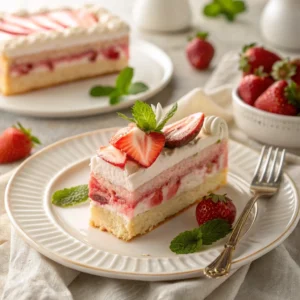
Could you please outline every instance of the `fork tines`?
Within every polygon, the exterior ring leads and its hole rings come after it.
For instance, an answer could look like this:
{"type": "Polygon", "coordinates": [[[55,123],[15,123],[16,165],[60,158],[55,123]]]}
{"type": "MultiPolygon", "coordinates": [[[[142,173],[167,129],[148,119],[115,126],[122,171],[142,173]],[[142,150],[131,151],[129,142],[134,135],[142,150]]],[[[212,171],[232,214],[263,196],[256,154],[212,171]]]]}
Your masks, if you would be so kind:
{"type": "Polygon", "coordinates": [[[255,172],[252,182],[252,184],[264,184],[262,183],[271,184],[279,184],[282,173],[284,162],[286,150],[277,148],[263,146],[259,160],[255,172]]]}

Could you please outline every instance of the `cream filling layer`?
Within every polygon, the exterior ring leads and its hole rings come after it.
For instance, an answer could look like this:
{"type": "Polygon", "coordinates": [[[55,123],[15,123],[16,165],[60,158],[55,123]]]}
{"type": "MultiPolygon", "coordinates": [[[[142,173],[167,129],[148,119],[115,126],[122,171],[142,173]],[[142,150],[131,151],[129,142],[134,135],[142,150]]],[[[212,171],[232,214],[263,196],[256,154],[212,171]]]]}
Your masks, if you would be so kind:
{"type": "MultiPolygon", "coordinates": [[[[207,179],[213,177],[217,174],[224,170],[227,159],[224,153],[219,156],[217,163],[213,164],[212,169],[209,174],[206,174],[207,168],[208,167],[204,167],[200,169],[196,169],[182,178],[181,179],[180,185],[174,197],[180,194],[193,189],[204,182],[207,179]]],[[[132,218],[144,212],[151,210],[154,206],[149,205],[150,200],[153,195],[153,193],[138,203],[136,207],[134,208],[132,218]]],[[[111,205],[109,204],[101,205],[96,201],[91,200],[91,205],[100,206],[113,212],[121,216],[128,222],[132,219],[125,214],[120,212],[120,205],[111,205]]],[[[159,206],[167,201],[172,201],[172,199],[168,199],[166,196],[168,192],[168,187],[164,186],[162,191],[163,195],[163,199],[159,206]]]]}
{"type": "Polygon", "coordinates": [[[200,139],[196,139],[188,145],[179,148],[171,149],[164,148],[163,150],[157,159],[150,167],[146,168],[140,167],[136,164],[132,162],[127,163],[124,170],[114,166],[106,162],[97,156],[93,156],[91,159],[91,170],[94,174],[99,175],[114,184],[123,187],[129,191],[133,191],[145,183],[151,180],[163,171],[168,169],[185,159],[205,150],[206,147],[218,142],[219,138],[218,136],[205,136],[201,131],[200,139]]]}

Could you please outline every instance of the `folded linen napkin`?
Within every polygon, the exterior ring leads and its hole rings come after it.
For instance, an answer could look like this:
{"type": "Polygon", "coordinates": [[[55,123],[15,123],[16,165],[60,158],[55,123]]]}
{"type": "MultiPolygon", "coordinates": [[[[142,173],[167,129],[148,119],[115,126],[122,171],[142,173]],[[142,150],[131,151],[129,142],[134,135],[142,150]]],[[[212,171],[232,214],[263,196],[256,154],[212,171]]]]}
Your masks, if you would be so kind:
{"type": "MultiPolygon", "coordinates": [[[[8,220],[3,210],[4,186],[10,176],[0,177],[0,296],[3,292],[2,300],[45,299],[108,299],[112,300],[123,299],[156,299],[173,300],[186,298],[193,300],[210,299],[208,300],[230,299],[292,299],[300,293],[297,289],[300,278],[299,267],[300,261],[296,254],[300,239],[296,232],[287,244],[283,245],[252,264],[250,270],[248,265],[241,268],[229,277],[216,280],[201,278],[175,282],[138,282],[105,278],[77,272],[62,266],[46,258],[27,245],[13,229],[10,238],[8,220]],[[285,290],[282,286],[293,287],[285,290]],[[283,284],[283,278],[287,279],[283,284]]],[[[232,116],[230,110],[230,87],[215,89],[214,83],[210,81],[207,86],[209,93],[202,89],[195,89],[178,101],[179,106],[177,115],[174,121],[196,111],[203,111],[207,114],[212,114],[221,116],[233,125],[232,116]]],[[[219,84],[229,83],[234,78],[233,74],[223,77],[228,67],[228,60],[233,60],[233,56],[230,54],[222,60],[212,77],[219,84]]],[[[295,168],[291,170],[294,177],[299,173],[295,168]]]]}

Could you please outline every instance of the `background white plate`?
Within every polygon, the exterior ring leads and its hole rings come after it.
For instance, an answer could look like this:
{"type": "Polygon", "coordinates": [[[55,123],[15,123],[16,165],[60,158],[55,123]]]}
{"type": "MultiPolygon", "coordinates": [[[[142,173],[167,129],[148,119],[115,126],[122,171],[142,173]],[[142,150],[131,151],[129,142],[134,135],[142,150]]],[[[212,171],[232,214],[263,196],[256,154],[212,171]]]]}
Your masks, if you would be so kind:
{"type": "Polygon", "coordinates": [[[91,87],[98,84],[107,85],[114,85],[115,79],[117,75],[108,75],[69,83],[54,87],[38,90],[21,95],[11,96],[8,97],[0,94],[0,109],[24,115],[43,117],[65,117],[88,116],[118,110],[132,105],[137,99],[141,100],[145,100],[153,96],[165,87],[172,77],[173,71],[173,65],[168,55],[155,45],[142,41],[133,41],[130,47],[130,58],[129,65],[134,67],[135,73],[133,81],[143,81],[149,86],[149,90],[143,93],[130,96],[118,105],[109,105],[108,97],[94,98],[88,95],[91,87]]]}
{"type": "MultiPolygon", "coordinates": [[[[202,275],[201,270],[220,253],[224,240],[220,241],[198,253],[183,255],[176,255],[169,250],[169,242],[180,232],[191,229],[197,226],[194,207],[175,217],[151,232],[130,242],[124,242],[105,232],[101,232],[88,226],[89,213],[88,204],[66,209],[52,206],[50,201],[51,195],[56,189],[86,183],[89,178],[89,158],[101,144],[107,144],[115,129],[108,129],[88,133],[66,139],[47,147],[34,155],[21,165],[9,183],[6,191],[5,202],[7,212],[12,223],[29,244],[46,256],[66,266],[92,274],[116,278],[143,280],[167,280],[188,278],[202,275]]],[[[234,258],[233,269],[246,264],[268,252],[284,240],[292,231],[296,225],[299,218],[299,200],[293,182],[285,173],[282,186],[278,194],[271,199],[259,201],[248,225],[249,229],[243,237],[235,253],[234,258]]],[[[227,186],[223,187],[219,192],[226,193],[234,200],[239,214],[250,196],[247,182],[250,182],[257,160],[258,154],[240,144],[230,141],[229,148],[229,173],[227,186]]]]}

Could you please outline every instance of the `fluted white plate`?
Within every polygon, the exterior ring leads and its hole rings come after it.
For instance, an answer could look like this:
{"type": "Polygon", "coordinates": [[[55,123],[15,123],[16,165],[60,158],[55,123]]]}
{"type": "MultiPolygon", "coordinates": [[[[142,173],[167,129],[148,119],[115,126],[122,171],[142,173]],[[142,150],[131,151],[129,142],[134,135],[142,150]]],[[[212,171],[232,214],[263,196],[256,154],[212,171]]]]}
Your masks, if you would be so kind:
{"type": "MultiPolygon", "coordinates": [[[[107,233],[89,227],[89,207],[87,203],[76,207],[63,209],[52,205],[50,200],[52,194],[55,190],[80,184],[87,183],[89,178],[89,159],[101,144],[107,144],[115,129],[107,129],[87,133],[66,139],[49,146],[32,156],[20,166],[8,184],[5,197],[5,204],[10,220],[21,236],[34,248],[51,259],[70,268],[97,275],[118,278],[140,280],[168,280],[188,278],[202,275],[202,269],[214,259],[221,251],[224,240],[204,249],[197,253],[185,255],[176,255],[169,250],[170,241],[180,232],[191,229],[197,226],[194,206],[160,226],[151,232],[130,242],[124,242],[107,233]]],[[[288,175],[284,174],[283,183],[278,194],[271,199],[258,202],[247,225],[247,229],[236,250],[234,257],[233,268],[237,268],[254,260],[263,255],[284,241],[295,227],[299,218],[299,201],[295,187],[288,175]]],[[[250,196],[247,182],[250,182],[258,157],[257,153],[236,142],[230,141],[229,146],[229,169],[228,184],[219,191],[226,193],[234,200],[239,214],[250,196]]]]}
{"type": "Polygon", "coordinates": [[[144,101],[153,96],[163,89],[171,79],[173,72],[173,65],[168,55],[162,50],[156,46],[147,42],[139,40],[134,40],[130,46],[130,58],[129,65],[133,67],[135,71],[133,81],[141,81],[147,83],[149,87],[147,91],[139,94],[126,97],[124,101],[116,105],[110,105],[108,97],[94,98],[89,95],[89,91],[92,86],[99,85],[114,85],[115,81],[117,75],[108,75],[74,82],[35,91],[20,95],[6,96],[0,94],[0,109],[24,115],[40,117],[67,117],[86,116],[109,112],[132,106],[137,99],[144,101]]]}

